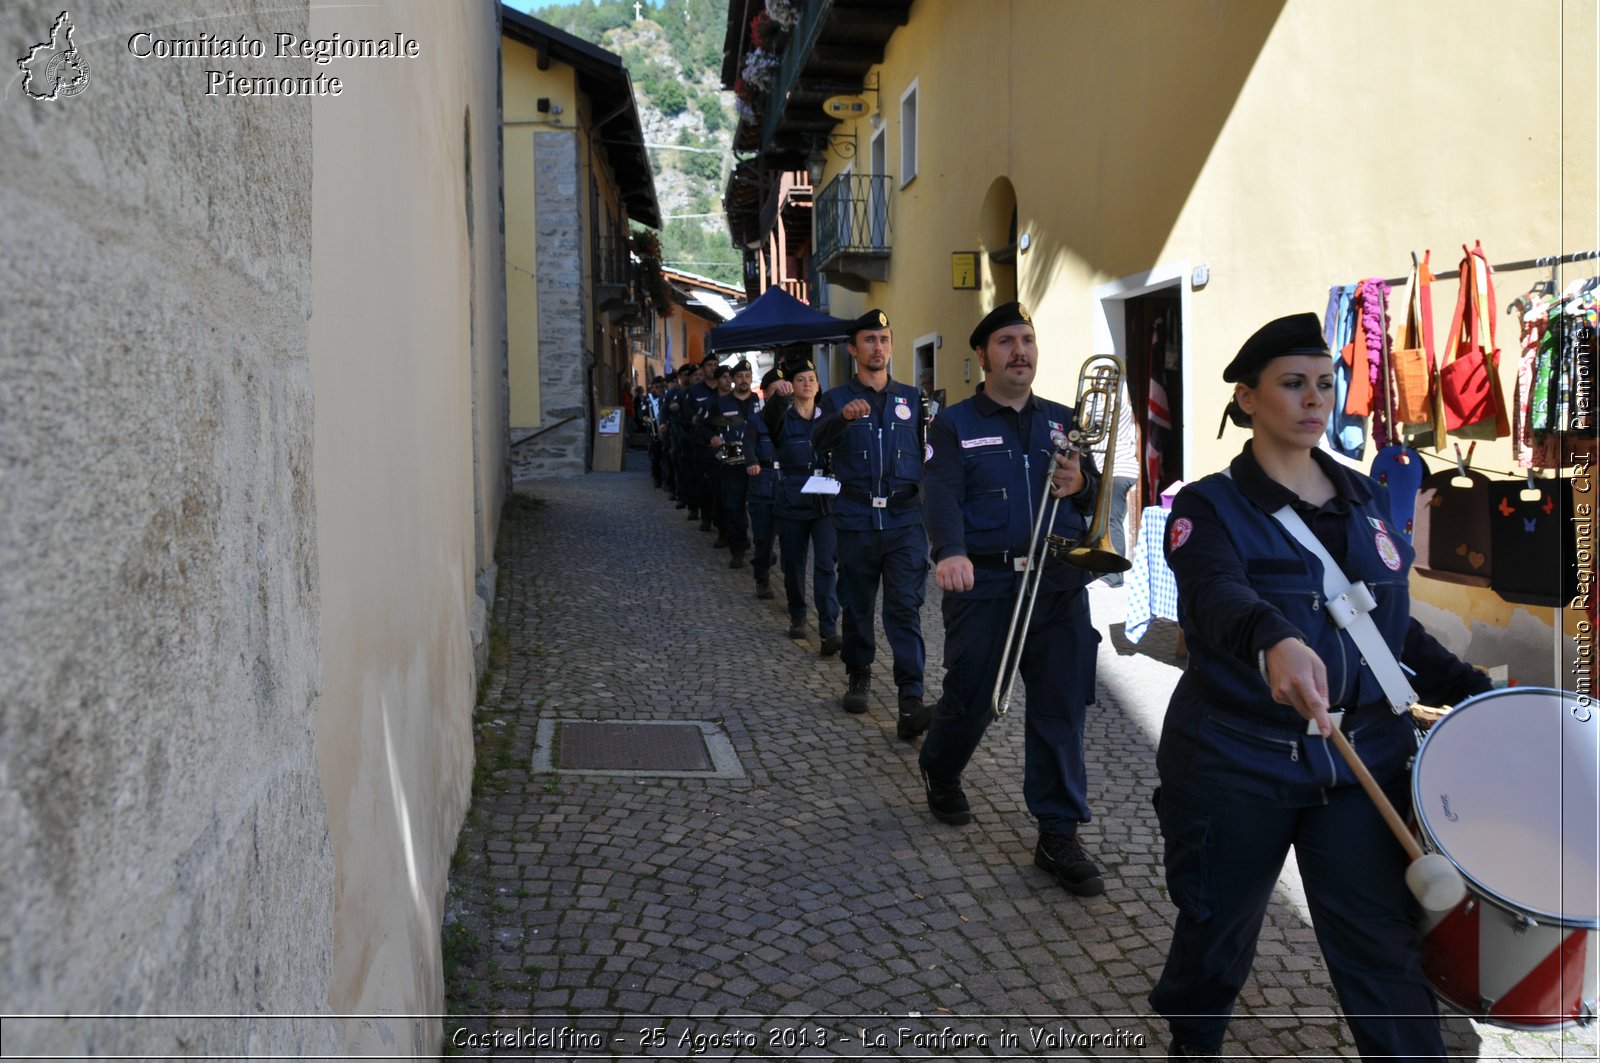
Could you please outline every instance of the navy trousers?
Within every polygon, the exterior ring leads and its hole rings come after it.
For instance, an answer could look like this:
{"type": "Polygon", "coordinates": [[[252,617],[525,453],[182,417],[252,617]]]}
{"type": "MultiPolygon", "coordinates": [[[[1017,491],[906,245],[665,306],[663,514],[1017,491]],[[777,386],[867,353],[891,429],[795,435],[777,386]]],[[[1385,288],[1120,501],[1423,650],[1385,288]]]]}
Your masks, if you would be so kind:
{"type": "Polygon", "coordinates": [[[752,574],[757,584],[767,584],[772,566],[776,528],[774,501],[769,498],[757,498],[752,491],[748,500],[749,528],[749,539],[753,543],[752,574]]]}
{"type": "MultiPolygon", "coordinates": [[[[1201,1053],[1219,1053],[1236,997],[1250,973],[1263,918],[1291,845],[1304,883],[1315,932],[1347,1021],[1363,1059],[1445,1059],[1436,1002],[1420,968],[1415,902],[1403,881],[1408,859],[1368,797],[1355,785],[1326,790],[1326,803],[1298,807],[1217,787],[1198,790],[1162,782],[1155,800],[1165,845],[1166,879],[1179,915],[1165,968],[1149,1002],[1166,1018],[1175,1040],[1201,1053]]],[[[1410,807],[1405,780],[1385,788],[1402,817],[1410,807]]]]}
{"type": "Polygon", "coordinates": [[[792,621],[803,621],[807,612],[804,580],[808,549],[814,547],[813,573],[813,594],[817,611],[819,633],[824,636],[836,634],[840,608],[837,594],[836,571],[837,538],[831,516],[824,515],[808,519],[781,517],[777,519],[789,616],[792,621]]]}
{"type": "Polygon", "coordinates": [[[739,558],[747,552],[750,542],[749,529],[748,498],[750,477],[743,466],[724,465],[719,462],[717,466],[720,492],[720,505],[717,518],[717,526],[725,538],[732,555],[739,558]]]}
{"type": "MultiPolygon", "coordinates": [[[[1071,835],[1090,818],[1084,757],[1084,729],[1099,637],[1091,625],[1087,596],[1080,591],[1048,594],[1040,592],[1027,633],[1018,672],[1026,691],[1024,789],[1025,802],[1043,832],[1071,835]]],[[[918,760],[922,769],[936,778],[956,778],[964,770],[992,719],[991,703],[1015,598],[975,597],[946,593],[942,605],[945,633],[945,675],[943,689],[918,760]]]]}
{"type": "Polygon", "coordinates": [[[920,626],[920,612],[925,596],[928,545],[924,526],[920,523],[882,531],[851,531],[838,529],[838,594],[843,616],[841,659],[848,670],[867,669],[875,659],[874,617],[880,581],[883,589],[883,626],[892,652],[895,683],[900,696],[921,696],[924,691],[925,648],[920,626]]]}

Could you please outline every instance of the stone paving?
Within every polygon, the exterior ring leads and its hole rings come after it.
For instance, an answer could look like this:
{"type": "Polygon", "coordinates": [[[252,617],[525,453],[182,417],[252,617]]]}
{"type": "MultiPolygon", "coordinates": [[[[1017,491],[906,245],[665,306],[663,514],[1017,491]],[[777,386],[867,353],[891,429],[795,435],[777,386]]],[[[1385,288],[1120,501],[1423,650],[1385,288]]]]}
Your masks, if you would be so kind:
{"type": "MultiPolygon", "coordinates": [[[[880,631],[871,713],[842,713],[843,665],[819,658],[814,621],[806,641],[791,641],[777,572],[778,601],[757,601],[749,569],[729,570],[723,553],[651,484],[640,453],[631,451],[624,473],[531,483],[503,527],[495,618],[509,649],[478,714],[481,786],[453,868],[444,935],[451,1018],[444,1023],[447,1053],[535,1059],[860,1059],[1161,1057],[1168,1038],[1144,1000],[1164,959],[1173,913],[1162,882],[1159,833],[1150,803],[1155,738],[1178,668],[1174,626],[1159,619],[1137,647],[1122,636],[1123,591],[1094,585],[1091,609],[1103,637],[1088,739],[1094,821],[1082,835],[1107,872],[1107,894],[1086,901],[1068,895],[1030,863],[1035,830],[1021,799],[1021,683],[1011,717],[994,725],[964,779],[977,821],[956,829],[928,817],[915,766],[916,744],[896,740],[887,644],[880,631]],[[745,777],[731,780],[534,771],[538,724],[559,719],[711,722],[731,742],[745,777]]],[[[1291,859],[1224,1051],[1235,1059],[1355,1057],[1326,978],[1291,859]]],[[[1557,1035],[1514,1032],[1448,1017],[1451,1051],[1463,1058],[1597,1058],[1594,1030],[1557,1035]]],[[[931,700],[942,676],[939,593],[931,584],[923,616],[931,700]]]]}

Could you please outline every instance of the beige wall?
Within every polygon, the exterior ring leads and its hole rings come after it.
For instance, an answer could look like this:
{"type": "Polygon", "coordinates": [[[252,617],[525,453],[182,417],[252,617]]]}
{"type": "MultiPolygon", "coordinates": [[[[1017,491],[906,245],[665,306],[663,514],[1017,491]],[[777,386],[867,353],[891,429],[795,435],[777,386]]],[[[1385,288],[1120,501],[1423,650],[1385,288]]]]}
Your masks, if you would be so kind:
{"type": "MultiPolygon", "coordinates": [[[[1412,250],[1433,249],[1434,272],[1450,275],[1435,287],[1435,329],[1447,330],[1461,245],[1480,239],[1493,263],[1600,247],[1596,226],[1596,5],[1590,0],[1531,0],[1511,11],[1493,0],[1431,0],[1397,5],[1374,0],[1235,0],[1225,3],[1018,0],[989,6],[979,22],[956,0],[918,0],[878,67],[880,118],[888,128],[888,172],[894,176],[891,278],[858,296],[835,286],[829,308],[840,317],[883,305],[897,328],[896,377],[911,379],[911,338],[939,332],[938,379],[954,400],[970,392],[962,373],[970,327],[995,301],[991,274],[982,292],[951,291],[949,253],[994,246],[996,223],[983,217],[997,187],[1009,182],[1030,248],[1016,259],[1017,294],[1033,310],[1045,357],[1038,380],[1041,392],[1069,399],[1083,358],[1122,346],[1120,304],[1104,298],[1173,280],[1183,299],[1185,405],[1179,412],[1190,479],[1220,466],[1241,445],[1241,432],[1213,439],[1227,392],[1219,371],[1249,332],[1272,317],[1305,309],[1322,314],[1330,285],[1405,274],[1412,250]],[[914,82],[919,94],[920,175],[902,188],[900,99],[914,82]],[[1209,267],[1210,283],[1193,290],[1187,277],[1200,264],[1209,267]]],[[[1418,598],[1458,617],[1455,645],[1487,661],[1516,659],[1527,674],[1548,682],[1553,614],[1418,578],[1418,598]]],[[[1509,440],[1478,446],[1476,461],[1486,469],[1512,469],[1509,440]]],[[[1509,272],[1496,278],[1499,311],[1539,275],[1509,272]]],[[[841,125],[858,133],[857,171],[865,172],[870,122],[841,125]]],[[[1501,315],[1501,347],[1515,352],[1517,321],[1501,315]]],[[[1501,363],[1505,391],[1512,394],[1515,359],[1501,363]]]]}
{"type": "MultiPolygon", "coordinates": [[[[318,7],[311,14],[314,35],[380,36],[401,26],[422,42],[423,56],[409,64],[333,63],[354,90],[315,104],[311,359],[317,401],[315,485],[319,502],[317,540],[325,586],[321,631],[325,667],[316,729],[318,765],[327,799],[336,870],[331,1008],[354,1015],[439,1012],[443,1004],[439,932],[449,861],[469,799],[475,678],[471,626],[477,577],[492,553],[504,448],[498,373],[504,344],[499,203],[498,28],[494,6],[393,0],[370,7],[318,7]],[[483,458],[474,477],[474,402],[483,458]]],[[[346,1019],[351,1051],[432,1051],[440,1032],[436,1021],[346,1019]]]]}

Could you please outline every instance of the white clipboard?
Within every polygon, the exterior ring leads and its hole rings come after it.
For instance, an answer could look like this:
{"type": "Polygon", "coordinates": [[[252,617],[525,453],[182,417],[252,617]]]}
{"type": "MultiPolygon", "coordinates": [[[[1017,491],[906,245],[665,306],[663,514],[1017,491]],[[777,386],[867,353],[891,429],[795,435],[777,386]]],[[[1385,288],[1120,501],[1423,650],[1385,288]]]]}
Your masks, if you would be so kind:
{"type": "Polygon", "coordinates": [[[801,494],[835,496],[839,494],[841,485],[839,481],[832,477],[813,474],[801,488],[801,494]]]}

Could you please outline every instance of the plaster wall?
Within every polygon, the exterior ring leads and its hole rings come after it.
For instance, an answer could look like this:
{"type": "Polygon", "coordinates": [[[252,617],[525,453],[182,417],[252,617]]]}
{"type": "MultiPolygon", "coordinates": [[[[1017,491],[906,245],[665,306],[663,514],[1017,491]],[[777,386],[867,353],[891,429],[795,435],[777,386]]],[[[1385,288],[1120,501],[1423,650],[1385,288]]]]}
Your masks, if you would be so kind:
{"type": "Polygon", "coordinates": [[[444,1010],[439,928],[450,857],[470,796],[475,675],[473,646],[480,580],[492,551],[505,449],[499,382],[505,341],[499,286],[505,247],[500,236],[498,63],[501,42],[495,6],[391,0],[372,6],[318,6],[311,15],[314,36],[379,37],[402,28],[421,43],[418,59],[388,64],[352,59],[328,65],[349,86],[343,96],[315,103],[311,361],[317,398],[315,484],[319,502],[317,537],[325,584],[321,630],[325,678],[316,724],[317,755],[335,856],[333,965],[327,1004],[345,1018],[346,1047],[352,1053],[428,1053],[438,1049],[439,1023],[416,1017],[444,1010]]]}

